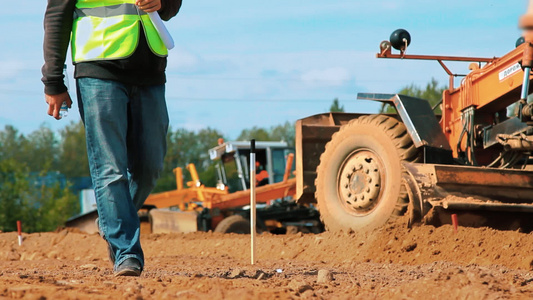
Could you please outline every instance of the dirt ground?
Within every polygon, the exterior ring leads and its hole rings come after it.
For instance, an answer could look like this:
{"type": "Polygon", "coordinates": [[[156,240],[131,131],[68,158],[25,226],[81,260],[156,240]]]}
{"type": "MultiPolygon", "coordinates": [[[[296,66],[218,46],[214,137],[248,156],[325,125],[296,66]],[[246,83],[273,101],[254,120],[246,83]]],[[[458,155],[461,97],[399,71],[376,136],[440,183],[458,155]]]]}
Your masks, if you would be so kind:
{"type": "Polygon", "coordinates": [[[251,265],[250,235],[203,233],[177,234],[144,234],[141,239],[146,258],[145,270],[140,278],[113,276],[104,241],[96,234],[86,234],[72,229],[55,232],[25,234],[22,246],[18,246],[17,233],[0,233],[0,299],[273,299],[533,299],[533,235],[514,231],[499,231],[487,228],[471,228],[459,227],[456,233],[451,225],[436,227],[427,225],[409,229],[400,222],[367,234],[337,233],[279,235],[263,234],[257,237],[256,254],[257,262],[251,265]]]}

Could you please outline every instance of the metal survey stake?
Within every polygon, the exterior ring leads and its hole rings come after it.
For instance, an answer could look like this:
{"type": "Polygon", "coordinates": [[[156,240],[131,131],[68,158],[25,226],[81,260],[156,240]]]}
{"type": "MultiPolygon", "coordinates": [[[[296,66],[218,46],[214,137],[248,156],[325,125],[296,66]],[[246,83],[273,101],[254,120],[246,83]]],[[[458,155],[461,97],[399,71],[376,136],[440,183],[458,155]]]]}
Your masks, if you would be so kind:
{"type": "Polygon", "coordinates": [[[255,245],[256,223],[256,192],[255,188],[256,174],[256,168],[255,163],[256,159],[255,154],[255,139],[251,139],[250,163],[250,223],[251,229],[250,227],[251,241],[251,264],[253,265],[255,262],[255,245]]]}

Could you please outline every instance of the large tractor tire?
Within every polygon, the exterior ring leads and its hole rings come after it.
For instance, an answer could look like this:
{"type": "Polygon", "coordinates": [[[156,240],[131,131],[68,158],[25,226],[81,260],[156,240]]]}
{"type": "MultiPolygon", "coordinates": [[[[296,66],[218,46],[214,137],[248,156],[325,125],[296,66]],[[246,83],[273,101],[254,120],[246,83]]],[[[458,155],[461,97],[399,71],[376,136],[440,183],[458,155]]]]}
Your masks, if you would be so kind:
{"type": "Polygon", "coordinates": [[[408,199],[406,188],[402,182],[403,161],[413,162],[419,160],[420,152],[414,145],[403,123],[393,118],[382,115],[366,115],[358,118],[341,127],[339,131],[333,135],[320,158],[320,163],[317,168],[316,189],[316,197],[322,220],[329,231],[358,231],[369,230],[383,226],[388,222],[407,211],[408,199]]]}
{"type": "Polygon", "coordinates": [[[232,215],[223,219],[215,228],[214,232],[225,233],[249,234],[251,230],[251,225],[249,220],[244,217],[240,215],[232,215]]]}

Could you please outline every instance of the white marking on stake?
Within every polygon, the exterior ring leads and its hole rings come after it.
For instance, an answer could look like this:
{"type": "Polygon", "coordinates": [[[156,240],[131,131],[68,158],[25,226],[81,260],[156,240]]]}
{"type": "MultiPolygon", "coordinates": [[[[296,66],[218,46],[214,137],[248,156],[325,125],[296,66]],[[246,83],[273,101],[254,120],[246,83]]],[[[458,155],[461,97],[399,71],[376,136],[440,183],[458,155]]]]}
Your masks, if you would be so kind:
{"type": "Polygon", "coordinates": [[[23,239],[22,239],[21,222],[19,219],[17,222],[18,241],[19,246],[23,245],[22,244],[23,239]]]}

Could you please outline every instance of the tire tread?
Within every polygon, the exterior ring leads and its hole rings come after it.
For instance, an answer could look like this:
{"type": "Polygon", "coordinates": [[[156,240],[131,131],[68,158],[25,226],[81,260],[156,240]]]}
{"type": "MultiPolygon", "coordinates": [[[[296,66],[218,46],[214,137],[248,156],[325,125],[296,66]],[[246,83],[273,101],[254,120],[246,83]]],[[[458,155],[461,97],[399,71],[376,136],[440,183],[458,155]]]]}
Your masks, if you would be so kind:
{"type": "MultiPolygon", "coordinates": [[[[317,169],[317,177],[315,180],[315,186],[318,186],[320,166],[324,160],[328,147],[333,147],[332,142],[346,130],[351,130],[352,127],[365,124],[374,126],[384,132],[390,137],[398,152],[398,156],[401,161],[412,162],[416,162],[421,160],[421,153],[415,146],[404,124],[393,117],[378,114],[376,115],[365,115],[350,121],[339,129],[340,130],[333,134],[331,140],[325,145],[325,150],[320,157],[320,163],[317,169]]],[[[394,221],[397,217],[404,215],[407,211],[409,199],[405,184],[401,184],[397,201],[393,213],[387,222],[394,221]]],[[[320,217],[325,226],[326,230],[334,231],[340,228],[330,226],[321,213],[320,217]]],[[[320,206],[320,201],[316,201],[319,211],[325,210],[320,206]]],[[[317,190],[314,197],[318,200],[319,195],[317,190]]]]}

